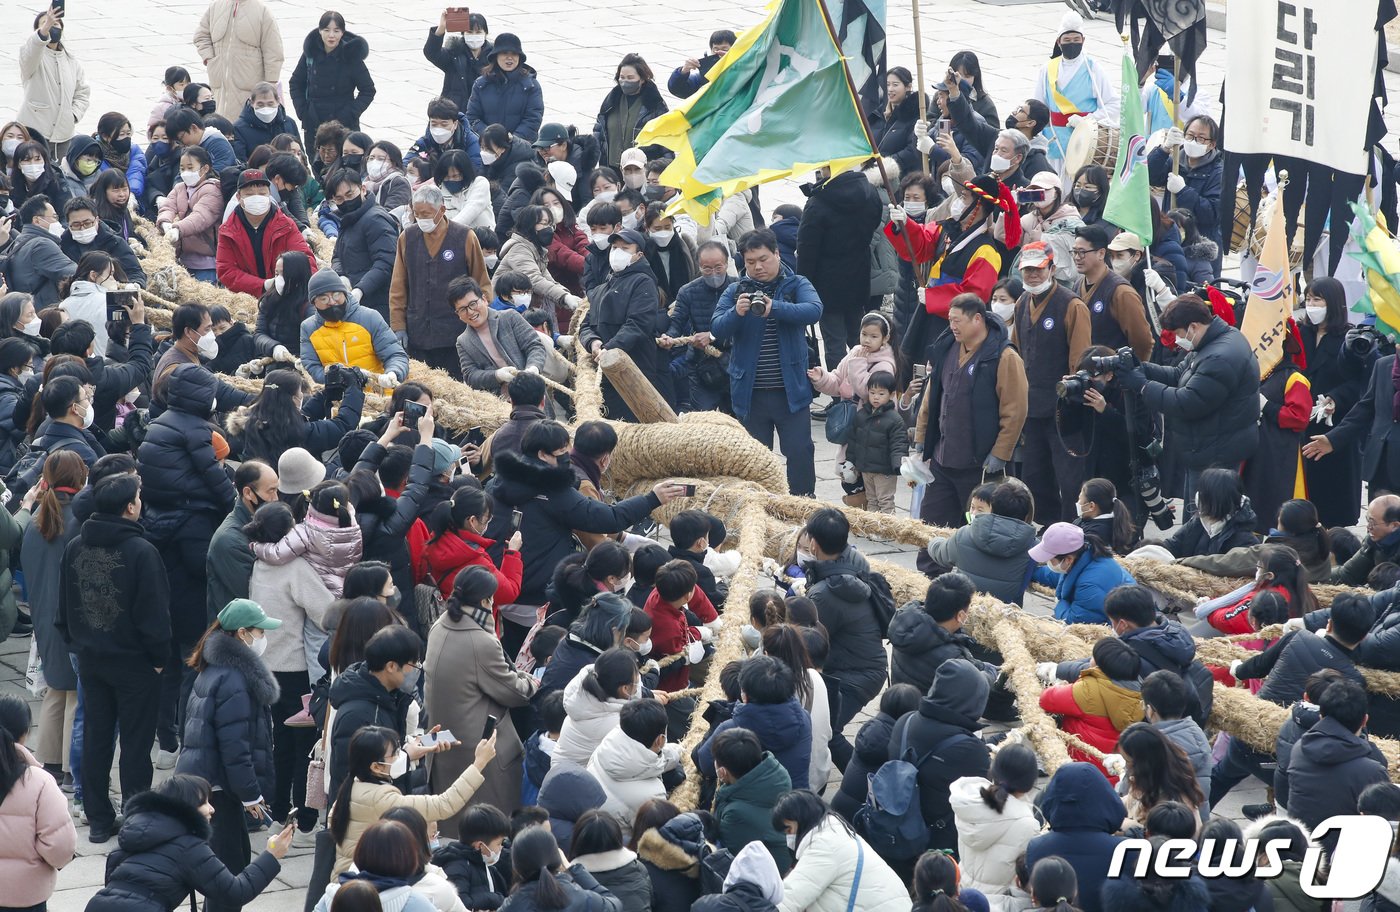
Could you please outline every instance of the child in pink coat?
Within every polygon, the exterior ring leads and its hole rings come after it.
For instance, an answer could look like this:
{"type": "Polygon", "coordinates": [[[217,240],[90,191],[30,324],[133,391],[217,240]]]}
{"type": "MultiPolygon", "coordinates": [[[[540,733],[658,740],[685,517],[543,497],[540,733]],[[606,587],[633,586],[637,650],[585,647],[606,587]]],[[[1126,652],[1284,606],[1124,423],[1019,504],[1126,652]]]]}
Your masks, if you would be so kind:
{"type": "Polygon", "coordinates": [[[5,888],[3,903],[6,908],[25,908],[45,904],[54,893],[57,872],[74,858],[77,836],[66,799],[55,780],[23,745],[32,721],[28,704],[15,694],[0,695],[0,783],[13,779],[6,792],[0,794],[0,882],[5,888]]]}
{"type": "Polygon", "coordinates": [[[258,560],[276,566],[288,564],[298,557],[304,557],[315,570],[325,586],[338,599],[342,594],[344,577],[349,568],[360,561],[363,548],[362,532],[354,517],[347,490],[343,484],[333,481],[324,481],[311,490],[307,514],[283,539],[274,543],[251,542],[250,547],[258,560]]]}
{"type": "MultiPolygon", "coordinates": [[[[856,399],[860,405],[868,401],[867,383],[870,375],[878,371],[886,371],[898,377],[895,354],[890,344],[891,327],[887,319],[879,312],[871,312],[862,319],[860,327],[859,344],[850,350],[834,371],[828,371],[818,366],[808,370],[808,376],[817,392],[827,394],[838,399],[856,399]]],[[[846,448],[843,444],[835,457],[838,464],[844,462],[846,448]]]]}

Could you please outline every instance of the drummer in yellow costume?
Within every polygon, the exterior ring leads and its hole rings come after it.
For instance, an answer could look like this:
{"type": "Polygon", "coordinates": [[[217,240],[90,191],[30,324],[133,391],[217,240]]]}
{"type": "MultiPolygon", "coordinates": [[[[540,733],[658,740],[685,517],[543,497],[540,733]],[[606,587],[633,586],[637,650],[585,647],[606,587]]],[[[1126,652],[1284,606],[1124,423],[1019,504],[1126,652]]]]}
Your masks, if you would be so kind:
{"type": "Polygon", "coordinates": [[[1045,131],[1049,144],[1046,157],[1057,167],[1063,161],[1073,127],[1084,116],[1116,128],[1119,120],[1119,103],[1118,92],[1105,68],[1096,61],[1083,55],[1085,44],[1083,19],[1077,13],[1069,11],[1062,18],[1051,59],[1042,67],[1034,86],[1034,97],[1044,102],[1050,110],[1051,124],[1045,131]]]}

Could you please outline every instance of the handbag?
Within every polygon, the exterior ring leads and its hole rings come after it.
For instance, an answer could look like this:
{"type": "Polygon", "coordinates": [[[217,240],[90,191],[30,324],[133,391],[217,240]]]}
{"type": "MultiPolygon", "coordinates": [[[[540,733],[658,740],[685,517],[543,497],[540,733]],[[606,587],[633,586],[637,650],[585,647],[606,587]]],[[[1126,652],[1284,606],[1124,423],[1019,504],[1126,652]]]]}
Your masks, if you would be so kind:
{"type": "Polygon", "coordinates": [[[317,810],[326,809],[328,805],[326,783],[325,738],[318,739],[313,746],[308,763],[304,801],[305,807],[317,810]]]}
{"type": "Polygon", "coordinates": [[[42,666],[42,662],[38,654],[37,636],[31,639],[26,670],[26,687],[33,696],[42,698],[48,687],[42,666]]]}
{"type": "Polygon", "coordinates": [[[825,433],[827,441],[832,444],[841,445],[848,443],[853,430],[858,404],[855,399],[840,399],[832,404],[828,410],[825,425],[825,433]]]}
{"type": "Polygon", "coordinates": [[[429,560],[425,552],[423,558],[427,568],[424,582],[416,583],[413,594],[415,611],[422,631],[428,631],[445,611],[445,602],[429,560]]]}

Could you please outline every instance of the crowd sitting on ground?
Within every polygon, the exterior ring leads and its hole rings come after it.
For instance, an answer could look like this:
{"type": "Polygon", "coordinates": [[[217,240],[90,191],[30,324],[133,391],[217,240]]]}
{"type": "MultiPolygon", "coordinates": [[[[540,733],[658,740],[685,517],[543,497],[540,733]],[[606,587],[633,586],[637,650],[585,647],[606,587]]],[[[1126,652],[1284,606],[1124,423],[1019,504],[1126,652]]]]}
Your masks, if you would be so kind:
{"type": "MultiPolygon", "coordinates": [[[[1299,885],[1314,826],[1337,813],[1400,819],[1400,793],[1370,736],[1400,738],[1395,698],[1366,690],[1360,668],[1400,671],[1400,467],[1393,463],[1395,357],[1391,343],[1348,325],[1346,289],[1321,275],[1308,283],[1277,366],[1262,377],[1235,307],[1210,282],[1221,266],[1219,127],[1159,71],[1143,90],[1183,114],[1148,156],[1156,234],[1144,239],[1104,221],[1107,170],[1064,167],[1066,133],[1085,117],[1116,123],[1117,104],[1071,13],[1053,39],[1055,68],[1001,125],[974,52],[959,52],[928,100],[947,129],[923,121],[910,72],[892,67],[868,121],[894,197],[881,198],[880,168],[816,174],[804,204],[763,212],[756,188],[725,199],[707,226],[670,211],[669,152],[635,140],[668,103],[641,55],[622,57],[591,133],[551,121],[520,37],[448,10],[423,48],[444,78],[421,137],[401,147],[359,129],[375,94],[367,42],[330,11],[306,38],[283,103],[281,32],[259,0],[214,0],[194,36],[210,83],[171,65],[139,148],[128,116],[108,112],[83,136],[89,90],[57,5],[37,15],[20,51],[25,104],[0,137],[0,430],[0,638],[33,636],[29,686],[40,700],[36,732],[25,700],[0,694],[0,871],[7,908],[43,909],[84,825],[93,845],[118,839],[90,911],[172,910],[198,892],[212,911],[239,910],[269,886],[292,845],[316,848],[305,910],[712,912],[1056,910],[1322,909],[1299,885]],[[943,531],[917,557],[930,581],[924,598],[898,607],[838,508],[818,508],[747,606],[728,604],[737,564],[722,520],[694,506],[670,514],[663,546],[650,515],[686,495],[674,480],[618,501],[605,480],[619,434],[550,392],[572,351],[622,350],[676,411],[724,411],[785,457],[790,492],[815,496],[813,419],[825,420],[847,504],[886,513],[914,486],[913,514],[943,531]],[[1072,756],[1039,791],[1040,759],[1020,736],[982,730],[1021,717],[1001,656],[963,631],[977,594],[1019,607],[1033,584],[1053,590],[1055,619],[1105,627],[1088,660],[1039,664],[1039,707],[1059,720],[1072,756]],[[1279,878],[1227,878],[1203,855],[1186,879],[1106,877],[1123,838],[1242,840],[1239,824],[1213,811],[1250,775],[1269,785],[1269,802],[1244,807],[1250,834],[1287,842],[1279,878]],[[151,249],[166,243],[194,279],[258,299],[252,327],[219,306],[180,302],[158,334],[142,301],[151,249]],[[443,426],[410,358],[510,402],[510,418],[488,439],[443,426]],[[1187,611],[1188,626],[1117,561],[1130,553],[1249,582],[1187,611]],[[1228,735],[1206,736],[1216,682],[1288,709],[1272,756],[1228,735]],[[1254,655],[1223,667],[1198,661],[1194,637],[1232,636],[1254,655]],[[713,668],[714,640],[726,624],[740,626],[746,658],[713,668]],[[717,677],[724,697],[699,708],[696,687],[717,677]],[[680,745],[698,717],[709,729],[688,757],[680,745]],[[392,391],[379,415],[366,414],[366,389],[392,391]],[[1311,584],[1352,586],[1321,608],[1311,584]],[[682,784],[698,797],[685,810],[668,800],[682,784]],[[1353,535],[1366,482],[1365,541],[1353,535]],[[262,376],[255,394],[230,378],[262,376]]],[[[666,81],[671,96],[690,98],[737,38],[723,29],[666,81]]],[[[1400,907],[1400,859],[1392,859],[1368,910],[1400,907]]],[[[606,416],[633,421],[635,403],[605,379],[606,416]]]]}

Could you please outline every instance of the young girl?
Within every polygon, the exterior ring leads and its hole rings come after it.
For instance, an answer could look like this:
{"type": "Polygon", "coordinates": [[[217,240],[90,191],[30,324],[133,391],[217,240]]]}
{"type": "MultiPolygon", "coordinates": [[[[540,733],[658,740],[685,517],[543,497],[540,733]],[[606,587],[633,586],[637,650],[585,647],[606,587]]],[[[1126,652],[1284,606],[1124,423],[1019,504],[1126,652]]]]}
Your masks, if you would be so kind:
{"type": "Polygon", "coordinates": [[[1192,631],[1195,636],[1212,636],[1251,633],[1255,628],[1250,625],[1248,614],[1252,601],[1265,591],[1276,592],[1285,600],[1289,617],[1300,617],[1317,607],[1317,601],[1306,581],[1305,574],[1296,552],[1283,545],[1268,545],[1261,548],[1254,580],[1219,598],[1204,602],[1194,609],[1197,618],[1206,622],[1193,625],[1192,631]]]}
{"type": "Polygon", "coordinates": [[[1119,554],[1127,554],[1137,542],[1138,535],[1133,523],[1130,510],[1117,496],[1116,489],[1112,482],[1103,478],[1092,478],[1083,484],[1076,506],[1077,517],[1074,524],[1082,528],[1086,535],[1094,535],[1119,554]]]}
{"type": "Polygon", "coordinates": [[[849,443],[846,448],[848,461],[860,475],[864,484],[867,509],[873,512],[891,514],[895,513],[895,494],[901,462],[908,453],[908,435],[906,425],[894,405],[895,378],[893,373],[880,370],[871,374],[866,384],[866,401],[858,408],[849,443]]]}
{"type": "Polygon", "coordinates": [[[305,517],[279,541],[274,543],[252,543],[251,547],[257,559],[276,566],[285,565],[297,557],[305,557],[315,570],[328,590],[338,597],[342,594],[345,571],[361,560],[363,546],[361,533],[349,501],[349,494],[344,485],[334,481],[324,481],[311,490],[305,517]]]}
{"type": "Polygon", "coordinates": [[[950,855],[938,851],[927,851],[919,858],[915,866],[913,879],[914,897],[912,912],[964,912],[968,908],[958,901],[960,872],[957,864],[950,855]]]}
{"type": "Polygon", "coordinates": [[[1180,801],[1196,813],[1206,799],[1197,781],[1192,764],[1183,751],[1160,730],[1144,722],[1137,722],[1125,729],[1118,739],[1118,750],[1126,764],[1126,772],[1119,787],[1124,796],[1127,813],[1126,825],[1145,826],[1149,812],[1160,803],[1167,801],[1180,801]]]}
{"type": "MultiPolygon", "coordinates": [[[[1285,593],[1266,589],[1255,594],[1249,603],[1247,617],[1249,631],[1258,631],[1270,626],[1284,623],[1289,617],[1289,604],[1285,593]]],[[[1227,687],[1236,687],[1236,681],[1227,668],[1220,666],[1208,665],[1213,677],[1227,687]]],[[[1275,639],[1261,638],[1237,641],[1241,647],[1257,652],[1262,652],[1274,643],[1275,639]]],[[[1258,693],[1263,684],[1263,678],[1246,680],[1251,693],[1258,693]]]]}
{"type": "Polygon", "coordinates": [[[747,650],[751,652],[762,651],[762,631],[770,626],[789,622],[787,607],[780,592],[775,589],[759,589],[752,594],[749,601],[750,621],[742,626],[741,637],[747,650]]]}
{"type": "Polygon", "coordinates": [[[949,799],[957,825],[959,855],[966,877],[966,884],[990,896],[1009,897],[1015,878],[1015,861],[1042,827],[1036,809],[1026,797],[1034,787],[1038,774],[1038,760],[1033,750],[1023,743],[1007,742],[996,751],[987,777],[962,777],[952,782],[949,799]]]}
{"type": "MultiPolygon", "coordinates": [[[[867,386],[870,376],[878,371],[885,371],[897,376],[898,370],[894,351],[889,343],[891,328],[887,319],[878,312],[872,312],[861,319],[859,344],[850,350],[834,371],[828,371],[818,366],[810,369],[807,374],[817,392],[824,393],[838,399],[857,399],[861,404],[869,400],[867,386]]],[[[846,445],[838,448],[836,459],[838,464],[845,460],[846,445]]]]}

